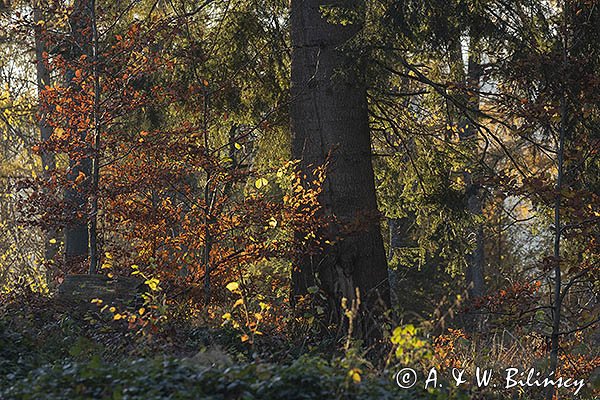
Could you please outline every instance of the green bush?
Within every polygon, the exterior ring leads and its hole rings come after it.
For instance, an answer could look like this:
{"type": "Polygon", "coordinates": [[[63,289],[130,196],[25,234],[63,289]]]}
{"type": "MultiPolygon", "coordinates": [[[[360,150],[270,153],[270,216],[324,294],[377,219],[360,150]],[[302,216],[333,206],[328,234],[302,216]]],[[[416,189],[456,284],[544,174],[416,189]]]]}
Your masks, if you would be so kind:
{"type": "Polygon", "coordinates": [[[288,399],[432,399],[438,397],[427,393],[419,393],[399,390],[390,378],[371,377],[357,384],[349,379],[347,371],[317,357],[302,357],[290,364],[284,365],[257,363],[238,364],[230,367],[220,367],[198,363],[194,358],[182,359],[168,359],[162,358],[129,360],[115,364],[103,363],[97,357],[86,363],[65,361],[51,365],[45,365],[32,371],[23,379],[13,380],[0,392],[1,398],[10,399],[213,399],[288,399]]]}

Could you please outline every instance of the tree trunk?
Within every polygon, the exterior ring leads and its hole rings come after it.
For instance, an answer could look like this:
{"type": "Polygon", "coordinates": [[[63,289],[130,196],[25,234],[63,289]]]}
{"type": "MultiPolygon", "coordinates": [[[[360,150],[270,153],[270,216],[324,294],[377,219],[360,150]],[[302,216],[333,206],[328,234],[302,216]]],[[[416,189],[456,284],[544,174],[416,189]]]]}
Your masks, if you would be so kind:
{"type": "MultiPolygon", "coordinates": [[[[43,55],[46,51],[46,45],[44,37],[44,29],[41,23],[44,19],[38,2],[35,2],[33,10],[34,20],[35,26],[34,31],[34,35],[36,59],[36,78],[38,90],[38,97],[41,97],[41,93],[45,87],[51,85],[50,73],[45,63],[43,55]]],[[[44,258],[46,269],[47,284],[51,287],[53,280],[52,268],[58,251],[58,244],[55,239],[53,243],[50,241],[57,238],[58,231],[54,227],[49,227],[46,232],[45,237],[45,251],[44,258]]],[[[51,152],[44,149],[41,151],[42,173],[47,183],[50,181],[52,174],[56,167],[55,155],[51,152]]],[[[40,113],[38,124],[41,142],[45,142],[50,139],[52,132],[52,128],[47,122],[46,116],[42,113],[40,113]]]]}
{"type": "MultiPolygon", "coordinates": [[[[452,107],[458,124],[459,136],[462,143],[476,140],[478,131],[477,125],[477,111],[479,107],[479,92],[481,74],[480,57],[477,38],[470,37],[466,76],[464,70],[465,66],[462,55],[462,46],[461,39],[457,37],[451,45],[451,57],[450,64],[451,74],[457,82],[466,86],[466,92],[459,99],[462,106],[467,108],[452,107]]],[[[465,281],[467,288],[468,296],[470,301],[485,294],[485,285],[484,270],[485,256],[483,224],[477,223],[473,230],[467,232],[467,238],[475,240],[475,245],[472,251],[466,255],[465,281]]],[[[483,211],[481,187],[474,179],[470,170],[466,168],[462,173],[465,184],[465,190],[468,212],[477,217],[481,217],[483,211]]],[[[479,319],[473,315],[467,315],[464,324],[467,331],[475,331],[480,323],[479,319]]],[[[473,145],[473,156],[477,157],[478,147],[476,141],[473,145]]]]}
{"type": "Polygon", "coordinates": [[[97,274],[99,263],[98,246],[98,214],[101,148],[100,99],[101,93],[99,63],[99,36],[97,24],[96,8],[96,4],[95,0],[89,0],[89,7],[90,23],[92,30],[92,51],[93,71],[94,90],[93,113],[93,142],[92,149],[91,182],[90,205],[88,229],[89,251],[89,274],[97,274]]]}
{"type": "MultiPolygon", "coordinates": [[[[469,290],[469,296],[471,299],[485,295],[484,265],[485,257],[483,223],[478,223],[473,232],[475,239],[475,248],[467,257],[467,263],[466,278],[469,290]]],[[[468,61],[467,79],[466,83],[469,90],[467,102],[469,108],[475,111],[479,109],[479,92],[481,74],[480,57],[477,47],[477,39],[471,38],[468,61]]],[[[467,169],[463,174],[466,186],[467,200],[467,206],[470,213],[477,216],[482,216],[482,196],[480,184],[474,181],[472,175],[467,169]]],[[[464,133],[460,140],[474,140],[477,136],[477,126],[475,125],[477,117],[475,112],[467,112],[468,118],[465,118],[464,128],[464,133]]]]}
{"type": "MultiPolygon", "coordinates": [[[[396,249],[401,249],[409,247],[416,247],[412,239],[410,233],[415,223],[415,215],[411,212],[408,216],[400,218],[393,218],[388,221],[389,227],[389,251],[387,257],[388,264],[393,261],[394,254],[396,249]]],[[[400,304],[402,288],[401,286],[400,271],[406,268],[417,268],[413,265],[400,265],[399,262],[395,269],[390,268],[389,273],[391,296],[391,303],[395,311],[399,307],[407,305],[400,304]]]]}
{"type": "MultiPolygon", "coordinates": [[[[363,71],[357,60],[341,48],[360,31],[362,25],[358,21],[344,25],[329,21],[323,15],[321,7],[326,4],[319,0],[291,0],[292,42],[292,103],[291,107],[292,157],[301,160],[301,165],[310,177],[310,166],[323,165],[331,151],[330,166],[321,199],[325,212],[336,217],[336,223],[329,227],[326,235],[338,238],[333,245],[327,248],[317,257],[305,257],[292,271],[292,294],[294,299],[307,294],[310,286],[319,286],[328,299],[328,322],[344,328],[342,298],[346,299],[348,307],[357,300],[357,290],[360,298],[359,312],[353,325],[356,335],[364,338],[377,337],[379,332],[376,322],[389,307],[389,286],[385,252],[378,217],[372,162],[365,79],[363,71]],[[366,216],[359,231],[348,234],[341,229],[345,225],[366,216]]],[[[326,5],[350,8],[355,13],[364,11],[364,2],[356,0],[346,1],[329,1],[326,5]]]]}
{"type": "MultiPolygon", "coordinates": [[[[65,261],[67,266],[84,261],[87,257],[89,246],[88,213],[88,198],[92,169],[92,163],[89,146],[87,142],[87,131],[80,132],[80,146],[78,150],[80,157],[72,157],[69,161],[69,171],[66,178],[70,183],[65,191],[65,201],[72,217],[72,223],[65,228],[65,261]],[[76,181],[80,174],[83,174],[83,178],[78,184],[76,181]]],[[[71,63],[76,63],[80,56],[84,54],[89,55],[91,42],[88,31],[87,36],[85,32],[89,26],[90,19],[85,0],[76,0],[69,18],[71,29],[70,47],[67,55],[71,63]]],[[[72,67],[66,71],[65,78],[66,84],[77,89],[73,79],[76,73],[72,67]]]]}
{"type": "MultiPolygon", "coordinates": [[[[567,83],[562,82],[560,93],[560,122],[556,152],[556,158],[557,170],[555,190],[554,217],[554,240],[553,247],[554,269],[554,279],[552,313],[552,329],[550,337],[551,344],[550,353],[550,374],[556,374],[559,363],[560,337],[561,320],[562,316],[563,296],[567,293],[563,293],[561,262],[561,244],[563,229],[562,206],[562,192],[565,185],[565,142],[567,138],[567,133],[569,116],[568,109],[568,95],[566,87],[567,83]]],[[[563,6],[563,24],[565,31],[564,36],[561,37],[562,57],[562,69],[567,73],[569,64],[568,51],[568,45],[566,31],[568,25],[567,20],[567,11],[563,6]]],[[[552,400],[555,396],[555,388],[550,385],[546,394],[546,400],[552,400]]]]}

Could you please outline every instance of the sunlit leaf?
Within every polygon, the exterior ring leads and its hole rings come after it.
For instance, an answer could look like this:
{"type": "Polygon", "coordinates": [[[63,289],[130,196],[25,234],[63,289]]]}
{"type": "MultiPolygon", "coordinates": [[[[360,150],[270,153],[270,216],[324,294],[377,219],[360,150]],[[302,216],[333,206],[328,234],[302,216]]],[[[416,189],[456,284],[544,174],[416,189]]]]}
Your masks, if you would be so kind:
{"type": "Polygon", "coordinates": [[[239,299],[234,303],[233,308],[235,308],[239,306],[244,304],[244,300],[240,298],[241,299],[239,299]]]}

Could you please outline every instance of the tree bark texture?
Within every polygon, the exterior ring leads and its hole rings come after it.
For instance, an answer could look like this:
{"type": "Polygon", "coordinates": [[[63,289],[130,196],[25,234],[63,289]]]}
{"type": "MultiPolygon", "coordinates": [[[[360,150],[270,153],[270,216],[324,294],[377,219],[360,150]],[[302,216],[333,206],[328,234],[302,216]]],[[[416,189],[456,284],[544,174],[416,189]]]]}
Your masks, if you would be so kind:
{"type": "Polygon", "coordinates": [[[312,166],[323,165],[331,151],[330,163],[321,200],[326,213],[335,216],[337,222],[329,227],[327,234],[338,239],[317,257],[305,257],[292,271],[293,298],[307,294],[310,286],[318,286],[328,298],[328,322],[344,327],[342,299],[347,299],[348,308],[356,299],[357,288],[360,298],[359,314],[354,324],[354,332],[361,337],[377,336],[376,321],[390,305],[386,257],[378,217],[372,162],[367,97],[363,71],[359,62],[343,48],[361,29],[361,23],[356,21],[345,25],[328,20],[323,6],[344,8],[360,19],[364,6],[362,1],[291,0],[292,48],[291,118],[293,158],[300,159],[302,167],[309,177],[312,166]],[[363,216],[361,229],[349,234],[344,233],[343,225],[358,221],[363,216]]]}

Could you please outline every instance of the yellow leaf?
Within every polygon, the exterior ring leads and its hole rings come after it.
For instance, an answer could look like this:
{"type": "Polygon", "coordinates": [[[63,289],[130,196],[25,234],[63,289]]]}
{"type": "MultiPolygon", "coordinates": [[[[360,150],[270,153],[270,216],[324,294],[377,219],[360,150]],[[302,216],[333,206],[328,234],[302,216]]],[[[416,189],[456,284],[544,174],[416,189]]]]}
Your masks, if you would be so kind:
{"type": "Polygon", "coordinates": [[[230,282],[226,287],[228,290],[232,292],[237,290],[239,288],[239,284],[236,282],[230,282]]]}
{"type": "Polygon", "coordinates": [[[142,315],[145,313],[145,308],[143,307],[141,307],[138,311],[139,314],[142,315]]]}
{"type": "Polygon", "coordinates": [[[259,321],[263,319],[263,316],[259,313],[255,313],[254,315],[257,320],[259,321]]]}
{"type": "Polygon", "coordinates": [[[118,313],[114,315],[113,320],[119,320],[123,318],[125,318],[125,316],[121,314],[118,313]]]}
{"type": "Polygon", "coordinates": [[[239,299],[234,303],[233,308],[237,308],[236,307],[244,304],[244,300],[240,298],[241,299],[239,299]]]}
{"type": "Polygon", "coordinates": [[[274,227],[278,226],[277,225],[277,221],[276,219],[272,217],[269,221],[269,226],[274,227]]]}
{"type": "Polygon", "coordinates": [[[151,279],[145,281],[145,283],[152,291],[156,291],[158,290],[159,280],[155,278],[151,278],[151,279]]]}
{"type": "Polygon", "coordinates": [[[249,340],[249,336],[247,334],[243,334],[240,338],[242,342],[245,342],[249,340]]]}
{"type": "Polygon", "coordinates": [[[57,243],[57,240],[53,238],[49,240],[50,245],[51,244],[53,244],[57,243]]]}
{"type": "Polygon", "coordinates": [[[231,313],[226,313],[222,315],[222,319],[229,320],[231,319],[231,313]]]}
{"type": "Polygon", "coordinates": [[[110,307],[109,310],[112,314],[113,313],[116,311],[116,308],[114,307],[110,307]]]}
{"type": "Polygon", "coordinates": [[[267,185],[268,184],[268,180],[264,178],[258,178],[255,182],[255,186],[258,190],[259,189],[262,187],[267,185]]]}
{"type": "Polygon", "coordinates": [[[59,127],[58,127],[54,129],[54,133],[53,133],[58,139],[62,139],[65,135],[65,132],[63,128],[59,127]]]}

